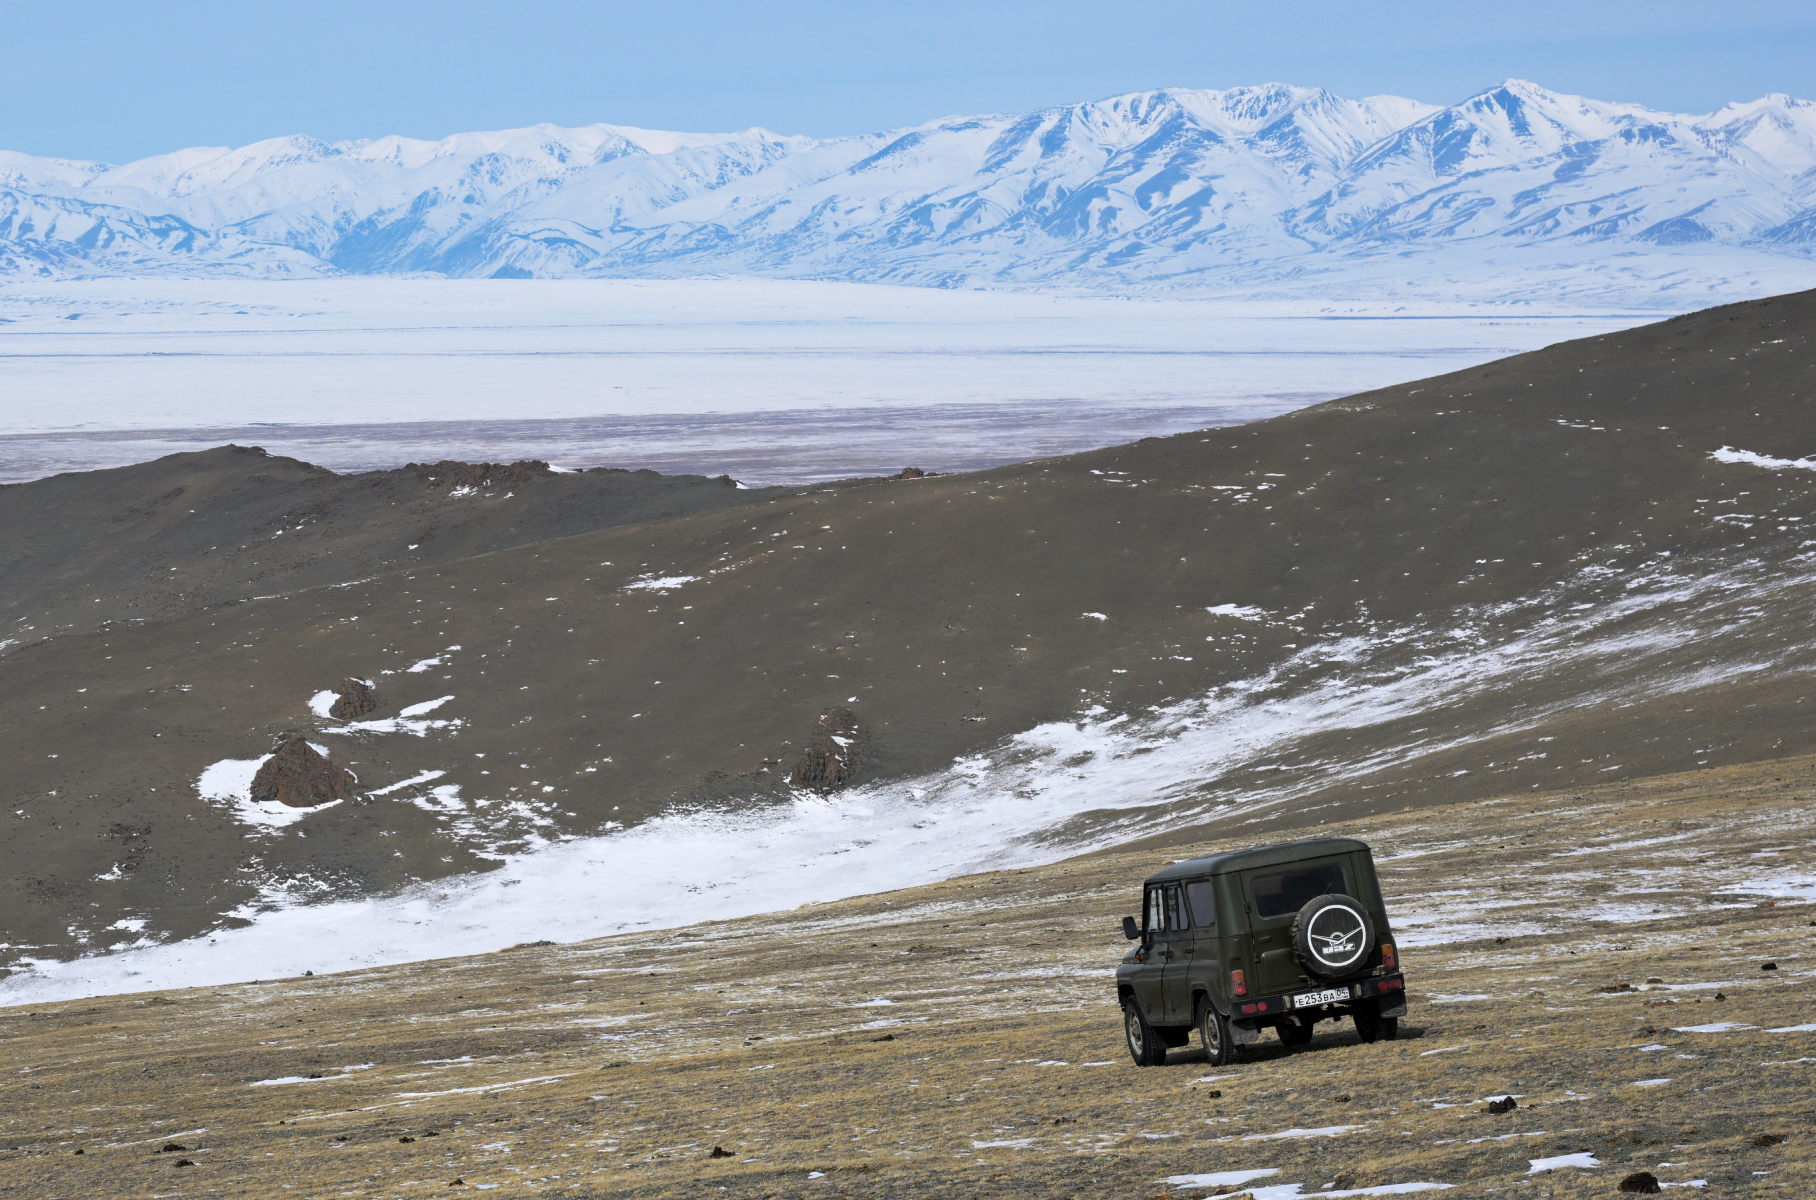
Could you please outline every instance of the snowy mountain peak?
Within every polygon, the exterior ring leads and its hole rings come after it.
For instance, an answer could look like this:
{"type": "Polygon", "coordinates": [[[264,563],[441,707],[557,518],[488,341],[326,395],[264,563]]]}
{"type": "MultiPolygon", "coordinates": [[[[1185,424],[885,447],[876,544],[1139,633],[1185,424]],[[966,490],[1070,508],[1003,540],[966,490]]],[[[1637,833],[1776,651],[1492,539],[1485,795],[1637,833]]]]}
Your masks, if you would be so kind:
{"type": "Polygon", "coordinates": [[[1416,247],[1475,260],[1516,251],[1573,260],[1711,244],[1807,262],[1816,248],[1816,104],[1776,94],[1691,117],[1556,92],[1512,78],[1446,108],[1390,95],[1356,100],[1280,82],[1221,90],[1165,88],[1015,114],[956,116],[882,134],[820,139],[753,130],[697,135],[606,124],[461,133],[433,141],[396,136],[330,144],[298,134],[234,149],[200,146],[115,167],[0,152],[0,275],[224,271],[245,274],[436,272],[464,276],[664,276],[727,272],[940,284],[1051,279],[1188,282],[1359,270],[1378,255],[1416,247]]]}

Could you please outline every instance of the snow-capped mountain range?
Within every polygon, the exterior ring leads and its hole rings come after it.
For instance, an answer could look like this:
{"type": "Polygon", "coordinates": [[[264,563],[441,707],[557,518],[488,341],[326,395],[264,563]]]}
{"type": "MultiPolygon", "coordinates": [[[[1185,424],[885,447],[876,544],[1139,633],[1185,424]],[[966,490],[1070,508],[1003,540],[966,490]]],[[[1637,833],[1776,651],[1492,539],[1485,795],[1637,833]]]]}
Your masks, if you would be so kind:
{"type": "Polygon", "coordinates": [[[1776,94],[1695,117],[1559,94],[1517,79],[1445,108],[1387,95],[1354,100],[1295,86],[1145,92],[1023,114],[950,118],[895,132],[824,140],[755,130],[721,135],[664,133],[609,125],[460,134],[435,142],[396,137],[330,144],[295,135],[236,149],[192,148],[119,166],[0,153],[0,276],[229,274],[261,277],[425,273],[462,277],[666,277],[724,273],[959,286],[1063,281],[1192,285],[1276,281],[1392,263],[1412,251],[1478,264],[1535,255],[1561,265],[1725,249],[1754,262],[1763,254],[1797,270],[1816,259],[1816,104],[1776,94]]]}

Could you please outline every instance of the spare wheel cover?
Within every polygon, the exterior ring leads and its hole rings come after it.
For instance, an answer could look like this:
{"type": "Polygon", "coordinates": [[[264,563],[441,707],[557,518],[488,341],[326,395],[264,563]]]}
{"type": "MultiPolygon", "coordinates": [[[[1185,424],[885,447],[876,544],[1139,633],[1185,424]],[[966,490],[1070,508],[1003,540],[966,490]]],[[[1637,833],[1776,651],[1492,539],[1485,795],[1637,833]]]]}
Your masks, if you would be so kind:
{"type": "Polygon", "coordinates": [[[1294,948],[1302,963],[1315,975],[1331,977],[1353,973],[1363,967],[1373,946],[1373,930],[1365,908],[1360,902],[1346,895],[1332,894],[1317,897],[1307,903],[1296,916],[1293,929],[1294,948]]]}

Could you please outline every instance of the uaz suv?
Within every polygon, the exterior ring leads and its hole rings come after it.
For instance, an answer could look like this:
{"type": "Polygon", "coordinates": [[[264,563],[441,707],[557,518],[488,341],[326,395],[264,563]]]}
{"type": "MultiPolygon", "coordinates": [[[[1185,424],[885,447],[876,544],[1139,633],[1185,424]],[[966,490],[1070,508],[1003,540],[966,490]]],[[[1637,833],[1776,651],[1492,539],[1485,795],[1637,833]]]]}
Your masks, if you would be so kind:
{"type": "Polygon", "coordinates": [[[1124,936],[1140,944],[1125,955],[1115,977],[1129,1050],[1138,1066],[1163,1064],[1168,1049],[1185,1046],[1196,1027],[1211,1064],[1230,1064],[1270,1026],[1288,1047],[1307,1044],[1318,1021],[1350,1018],[1363,1042],[1394,1039],[1406,1010],[1403,981],[1369,846],[1354,839],[1327,838],[1239,851],[1175,863],[1145,880],[1142,919],[1123,917],[1124,936]]]}

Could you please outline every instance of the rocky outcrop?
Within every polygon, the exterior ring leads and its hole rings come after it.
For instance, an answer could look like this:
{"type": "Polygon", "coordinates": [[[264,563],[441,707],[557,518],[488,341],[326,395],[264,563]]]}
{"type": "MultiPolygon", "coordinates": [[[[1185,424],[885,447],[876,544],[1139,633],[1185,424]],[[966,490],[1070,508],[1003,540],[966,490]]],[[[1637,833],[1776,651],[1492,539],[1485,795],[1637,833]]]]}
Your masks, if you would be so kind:
{"type": "Polygon", "coordinates": [[[357,780],[353,774],[316,750],[301,735],[287,736],[254,776],[251,789],[251,799],[261,802],[275,801],[293,807],[312,807],[357,795],[357,780]]]}
{"type": "Polygon", "coordinates": [[[548,464],[540,460],[525,460],[507,464],[480,463],[476,464],[444,460],[435,464],[408,463],[401,471],[416,475],[431,487],[453,492],[462,489],[497,489],[515,492],[535,480],[551,475],[548,464]]]}
{"type": "Polygon", "coordinates": [[[337,719],[348,720],[372,713],[379,707],[377,696],[370,682],[347,676],[336,687],[337,698],[329,709],[329,715],[337,719]]]}
{"type": "Polygon", "coordinates": [[[814,734],[792,770],[789,781],[792,787],[828,792],[849,782],[861,767],[868,741],[868,733],[851,710],[835,706],[822,713],[814,734]]]}

